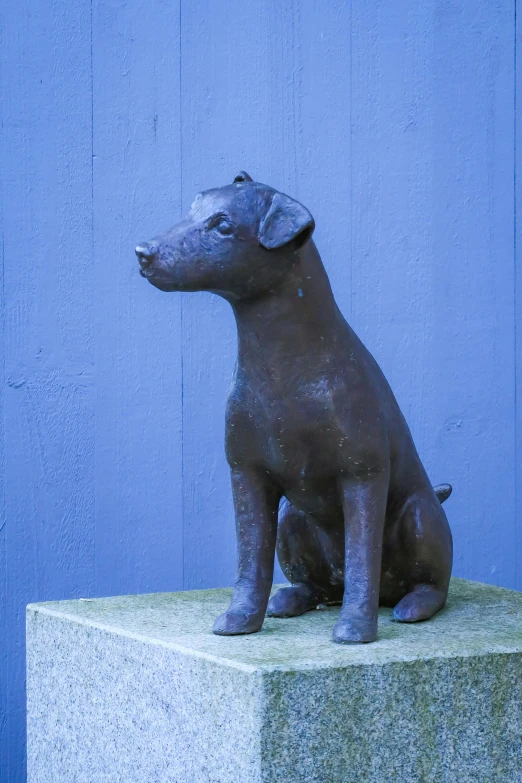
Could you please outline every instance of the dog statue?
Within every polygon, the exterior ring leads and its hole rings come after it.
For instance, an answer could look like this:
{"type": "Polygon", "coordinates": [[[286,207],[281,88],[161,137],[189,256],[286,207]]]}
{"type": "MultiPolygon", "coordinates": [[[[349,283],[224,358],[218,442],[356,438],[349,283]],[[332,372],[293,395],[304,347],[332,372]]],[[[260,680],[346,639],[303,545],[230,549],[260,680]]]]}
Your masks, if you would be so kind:
{"type": "Polygon", "coordinates": [[[238,568],[231,604],[214,623],[213,632],[222,636],[259,632],[265,616],[285,618],[300,615],[322,604],[343,602],[333,634],[336,643],[362,643],[376,640],[379,603],[392,607],[395,621],[414,622],[430,619],[446,602],[452,564],[452,537],[442,503],[452,493],[450,484],[432,488],[403,415],[380,368],[339,311],[312,235],[315,221],[304,205],[241,172],[231,184],[198,194],[186,218],[164,234],[136,247],[141,275],[162,291],[210,291],[224,297],[232,306],[238,329],[238,358],[226,412],[226,455],[230,466],[237,532],[238,568]],[[275,551],[290,586],[282,588],[270,599],[275,551]]]}

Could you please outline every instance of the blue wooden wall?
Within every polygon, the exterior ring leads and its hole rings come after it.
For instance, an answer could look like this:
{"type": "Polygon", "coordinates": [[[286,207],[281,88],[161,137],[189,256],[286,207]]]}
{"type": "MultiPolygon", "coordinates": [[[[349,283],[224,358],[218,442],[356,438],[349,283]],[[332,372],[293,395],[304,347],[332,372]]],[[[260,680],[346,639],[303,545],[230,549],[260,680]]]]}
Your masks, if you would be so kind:
{"type": "Polygon", "coordinates": [[[2,499],[0,526],[0,781],[24,781],[24,607],[29,601],[231,584],[235,550],[227,469],[223,453],[224,403],[236,352],[233,319],[226,303],[207,294],[163,295],[137,276],[133,245],[178,219],[199,189],[229,182],[240,168],[302,200],[316,216],[316,238],[343,312],[380,361],[400,401],[433,481],[452,481],[455,494],[446,506],[455,537],[456,574],[522,590],[521,405],[522,279],[515,255],[521,224],[514,220],[522,179],[515,177],[517,148],[522,149],[516,118],[515,0],[399,0],[319,1],[307,0],[231,0],[224,4],[200,0],[5,0],[1,7],[2,130],[1,169],[3,286],[2,499]]]}

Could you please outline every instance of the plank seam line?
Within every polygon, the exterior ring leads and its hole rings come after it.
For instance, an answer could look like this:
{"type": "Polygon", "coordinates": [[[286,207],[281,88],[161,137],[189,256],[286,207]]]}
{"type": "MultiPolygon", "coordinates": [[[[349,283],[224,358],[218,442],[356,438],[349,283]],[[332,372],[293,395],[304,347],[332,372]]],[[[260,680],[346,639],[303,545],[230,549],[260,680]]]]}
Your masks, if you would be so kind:
{"type": "Polygon", "coordinates": [[[349,158],[349,210],[350,218],[349,223],[350,227],[349,244],[349,271],[348,275],[349,283],[349,313],[350,323],[352,323],[353,317],[353,232],[353,164],[352,156],[353,146],[353,104],[352,100],[353,92],[353,0],[350,0],[349,9],[349,112],[348,116],[349,124],[348,132],[349,146],[348,154],[349,158]]]}
{"type": "MultiPolygon", "coordinates": [[[[181,518],[181,566],[182,588],[186,590],[185,577],[185,461],[184,438],[185,409],[184,400],[184,347],[183,296],[180,296],[180,360],[181,382],[181,518]]],[[[183,119],[182,80],[182,0],[179,0],[179,124],[180,179],[180,219],[183,214],[183,200],[184,196],[183,189],[183,119]]]]}
{"type": "Polygon", "coordinates": [[[513,301],[514,311],[514,427],[515,431],[514,446],[514,470],[515,484],[514,488],[515,494],[514,500],[515,510],[514,530],[515,538],[515,587],[520,588],[518,580],[519,572],[517,549],[520,527],[520,522],[518,518],[520,503],[519,473],[520,469],[520,446],[519,442],[520,432],[518,406],[518,390],[517,386],[518,366],[518,332],[519,326],[518,309],[518,286],[519,282],[517,271],[517,131],[518,127],[517,116],[517,0],[514,0],[514,45],[513,52],[514,72],[514,113],[513,117],[514,129],[513,188],[513,243],[514,253],[513,257],[514,273],[513,281],[514,285],[513,301]]]}
{"type": "MultiPolygon", "coordinates": [[[[93,0],[91,0],[90,5],[90,93],[91,103],[90,107],[91,133],[91,206],[90,239],[92,257],[94,258],[95,249],[94,244],[94,68],[93,64],[94,60],[93,55],[93,0]]],[[[98,579],[97,556],[96,513],[97,509],[96,496],[96,464],[94,464],[94,485],[93,489],[94,495],[94,517],[93,521],[94,525],[94,534],[93,538],[94,548],[94,568],[93,581],[94,591],[97,596],[98,579]]],[[[96,339],[93,335],[93,342],[92,351],[94,370],[94,414],[96,417],[96,367],[95,363],[96,351],[96,339]]],[[[94,427],[93,437],[94,459],[96,461],[96,427],[94,427]]]]}

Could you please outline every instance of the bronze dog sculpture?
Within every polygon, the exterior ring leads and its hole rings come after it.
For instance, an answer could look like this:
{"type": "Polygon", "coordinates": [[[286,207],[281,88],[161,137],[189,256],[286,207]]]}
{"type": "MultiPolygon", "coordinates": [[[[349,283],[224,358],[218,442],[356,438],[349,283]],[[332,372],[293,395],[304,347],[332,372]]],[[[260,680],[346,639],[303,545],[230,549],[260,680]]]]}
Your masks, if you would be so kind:
{"type": "Polygon", "coordinates": [[[224,635],[255,633],[261,629],[266,612],[271,617],[295,617],[323,603],[343,602],[334,631],[334,640],[345,644],[375,641],[379,603],[393,607],[396,621],[414,622],[430,618],[445,605],[452,564],[452,535],[441,503],[452,493],[449,484],[433,489],[420,460],[407,425],[381,369],[341,315],[313,239],[314,218],[302,204],[241,172],[231,185],[198,194],[186,218],[164,234],[135,248],[142,276],[163,291],[211,291],[225,298],[233,307],[238,329],[238,358],[226,416],[226,454],[231,470],[238,549],[238,570],[230,607],[214,622],[214,633],[224,635]],[[291,586],[280,589],[269,601],[276,548],[281,567],[291,586]]]}

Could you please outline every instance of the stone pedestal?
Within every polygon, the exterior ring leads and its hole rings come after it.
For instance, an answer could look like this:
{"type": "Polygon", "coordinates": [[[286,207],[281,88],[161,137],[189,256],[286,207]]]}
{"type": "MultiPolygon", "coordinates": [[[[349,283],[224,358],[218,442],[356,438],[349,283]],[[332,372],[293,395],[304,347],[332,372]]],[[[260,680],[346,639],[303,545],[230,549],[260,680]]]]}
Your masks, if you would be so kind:
{"type": "Polygon", "coordinates": [[[215,637],[210,631],[213,619],[227,606],[230,590],[217,590],[32,604],[27,611],[28,675],[28,783],[520,783],[522,779],[522,594],[454,579],[447,608],[431,621],[410,626],[392,623],[390,610],[381,610],[378,642],[362,646],[336,646],[330,634],[340,609],[332,607],[289,620],[267,619],[262,633],[245,637],[215,637]]]}

